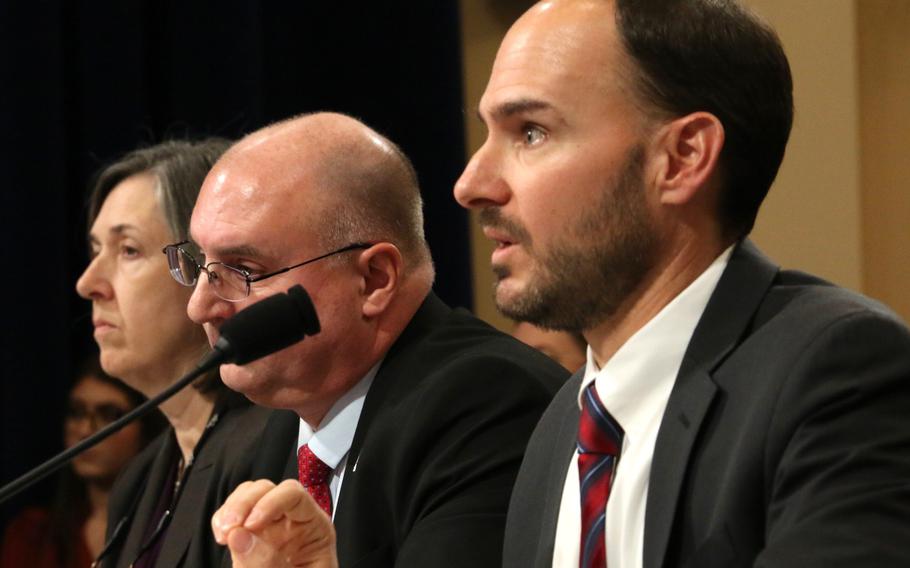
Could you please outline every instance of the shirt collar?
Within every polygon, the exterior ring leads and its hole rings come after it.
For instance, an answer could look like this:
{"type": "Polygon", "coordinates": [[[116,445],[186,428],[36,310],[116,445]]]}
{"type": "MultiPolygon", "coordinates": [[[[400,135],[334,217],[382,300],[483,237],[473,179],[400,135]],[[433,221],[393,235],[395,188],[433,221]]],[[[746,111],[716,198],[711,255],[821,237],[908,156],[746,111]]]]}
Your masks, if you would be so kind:
{"type": "Polygon", "coordinates": [[[627,432],[636,428],[636,422],[643,417],[635,409],[647,407],[650,399],[668,396],[695,328],[727,265],[734,246],[730,246],[695,280],[621,346],[602,368],[597,367],[590,345],[587,350],[587,361],[578,401],[581,407],[581,393],[593,380],[602,403],[627,432]]]}
{"type": "Polygon", "coordinates": [[[381,364],[381,360],[368,371],[363,378],[336,401],[320,424],[318,429],[314,431],[307,422],[301,419],[299,423],[298,449],[307,443],[314,455],[334,470],[350,450],[365,398],[381,364]]]}

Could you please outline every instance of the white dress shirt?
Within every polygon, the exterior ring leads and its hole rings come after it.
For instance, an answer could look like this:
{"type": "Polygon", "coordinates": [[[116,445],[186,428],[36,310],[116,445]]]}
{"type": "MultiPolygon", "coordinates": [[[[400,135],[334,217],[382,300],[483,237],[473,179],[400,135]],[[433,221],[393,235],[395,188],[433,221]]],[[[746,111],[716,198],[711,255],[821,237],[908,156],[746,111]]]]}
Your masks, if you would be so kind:
{"type": "MultiPolygon", "coordinates": [[[[606,512],[606,542],[607,564],[609,568],[642,568],[645,509],[651,464],[659,426],[691,336],[728,262],[733,246],[726,250],[691,284],[628,340],[601,369],[597,367],[589,346],[584,376],[579,394],[579,408],[581,393],[592,381],[603,404],[625,431],[606,512]]],[[[580,552],[580,496],[576,451],[569,465],[560,508],[554,546],[553,568],[578,568],[580,552]]]]}
{"type": "Polygon", "coordinates": [[[338,498],[346,466],[346,462],[367,393],[382,362],[380,361],[353,387],[342,396],[330,409],[320,424],[318,429],[314,431],[303,419],[299,420],[298,451],[304,445],[308,444],[311,451],[321,460],[333,470],[329,488],[331,497],[333,519],[337,508],[338,498]]]}

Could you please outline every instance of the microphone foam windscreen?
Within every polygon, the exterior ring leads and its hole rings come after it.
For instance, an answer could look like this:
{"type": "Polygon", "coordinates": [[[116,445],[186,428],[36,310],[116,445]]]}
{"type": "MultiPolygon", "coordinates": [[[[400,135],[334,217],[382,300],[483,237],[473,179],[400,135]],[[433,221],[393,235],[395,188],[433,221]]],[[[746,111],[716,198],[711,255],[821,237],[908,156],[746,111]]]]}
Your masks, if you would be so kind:
{"type": "Polygon", "coordinates": [[[286,293],[277,294],[264,299],[238,312],[221,326],[219,339],[216,346],[225,352],[226,361],[242,365],[280,350],[320,331],[319,320],[309,295],[301,286],[295,285],[286,293]]]}

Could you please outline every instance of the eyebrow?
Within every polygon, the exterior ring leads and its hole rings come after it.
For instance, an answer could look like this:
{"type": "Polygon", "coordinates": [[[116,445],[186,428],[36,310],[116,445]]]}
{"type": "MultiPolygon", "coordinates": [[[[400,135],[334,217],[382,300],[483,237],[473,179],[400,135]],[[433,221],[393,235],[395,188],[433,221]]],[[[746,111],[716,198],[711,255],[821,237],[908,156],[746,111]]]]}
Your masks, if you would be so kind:
{"type": "MultiPolygon", "coordinates": [[[[509,118],[515,115],[520,114],[543,110],[549,110],[553,108],[549,103],[538,99],[523,98],[518,100],[504,102],[492,108],[490,113],[493,118],[501,120],[509,118]]],[[[479,108],[476,113],[482,122],[484,120],[479,108]]]]}
{"type": "MultiPolygon", "coordinates": [[[[138,227],[134,225],[126,223],[122,223],[113,226],[109,228],[108,233],[120,236],[129,230],[133,230],[138,231],[138,227]]],[[[88,242],[91,244],[95,244],[100,242],[100,238],[95,235],[90,233],[88,236],[88,242]]]]}
{"type": "MultiPolygon", "coordinates": [[[[238,245],[229,247],[215,249],[215,256],[219,258],[230,257],[244,257],[253,258],[262,257],[263,253],[258,249],[251,245],[238,245]]],[[[211,256],[206,251],[206,256],[211,256]]]]}

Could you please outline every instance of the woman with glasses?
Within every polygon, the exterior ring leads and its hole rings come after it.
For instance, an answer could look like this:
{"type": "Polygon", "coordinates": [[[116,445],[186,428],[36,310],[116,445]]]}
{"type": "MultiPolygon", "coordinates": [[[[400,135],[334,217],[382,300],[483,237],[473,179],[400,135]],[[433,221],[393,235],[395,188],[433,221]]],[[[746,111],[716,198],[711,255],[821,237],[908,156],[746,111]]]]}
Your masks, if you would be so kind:
{"type": "MultiPolygon", "coordinates": [[[[91,301],[94,336],[100,348],[103,368],[151,398],[193,368],[209,347],[205,332],[187,318],[186,308],[192,289],[179,285],[169,274],[167,256],[161,253],[166,244],[188,240],[189,220],[200,185],[213,164],[229,145],[227,141],[213,139],[196,143],[172,141],[132,152],[100,172],[89,201],[91,261],[77,283],[78,294],[91,301]]],[[[251,406],[244,398],[228,390],[214,372],[160,406],[171,427],[127,468],[116,484],[111,499],[107,547],[99,554],[103,567],[218,566],[225,551],[215,543],[209,526],[211,514],[236,485],[250,478],[250,457],[265,424],[266,410],[251,406]]]]}
{"type": "MultiPolygon", "coordinates": [[[[0,568],[89,568],[94,557],[99,553],[105,540],[108,498],[115,478],[131,458],[137,454],[165,425],[159,412],[148,413],[141,421],[129,425],[97,445],[73,459],[72,464],[58,475],[57,490],[50,507],[33,507],[25,510],[11,522],[5,533],[0,553],[0,568]]],[[[128,413],[145,400],[141,394],[103,372],[95,359],[83,365],[68,396],[63,426],[64,444],[68,448],[128,413]]]]}

